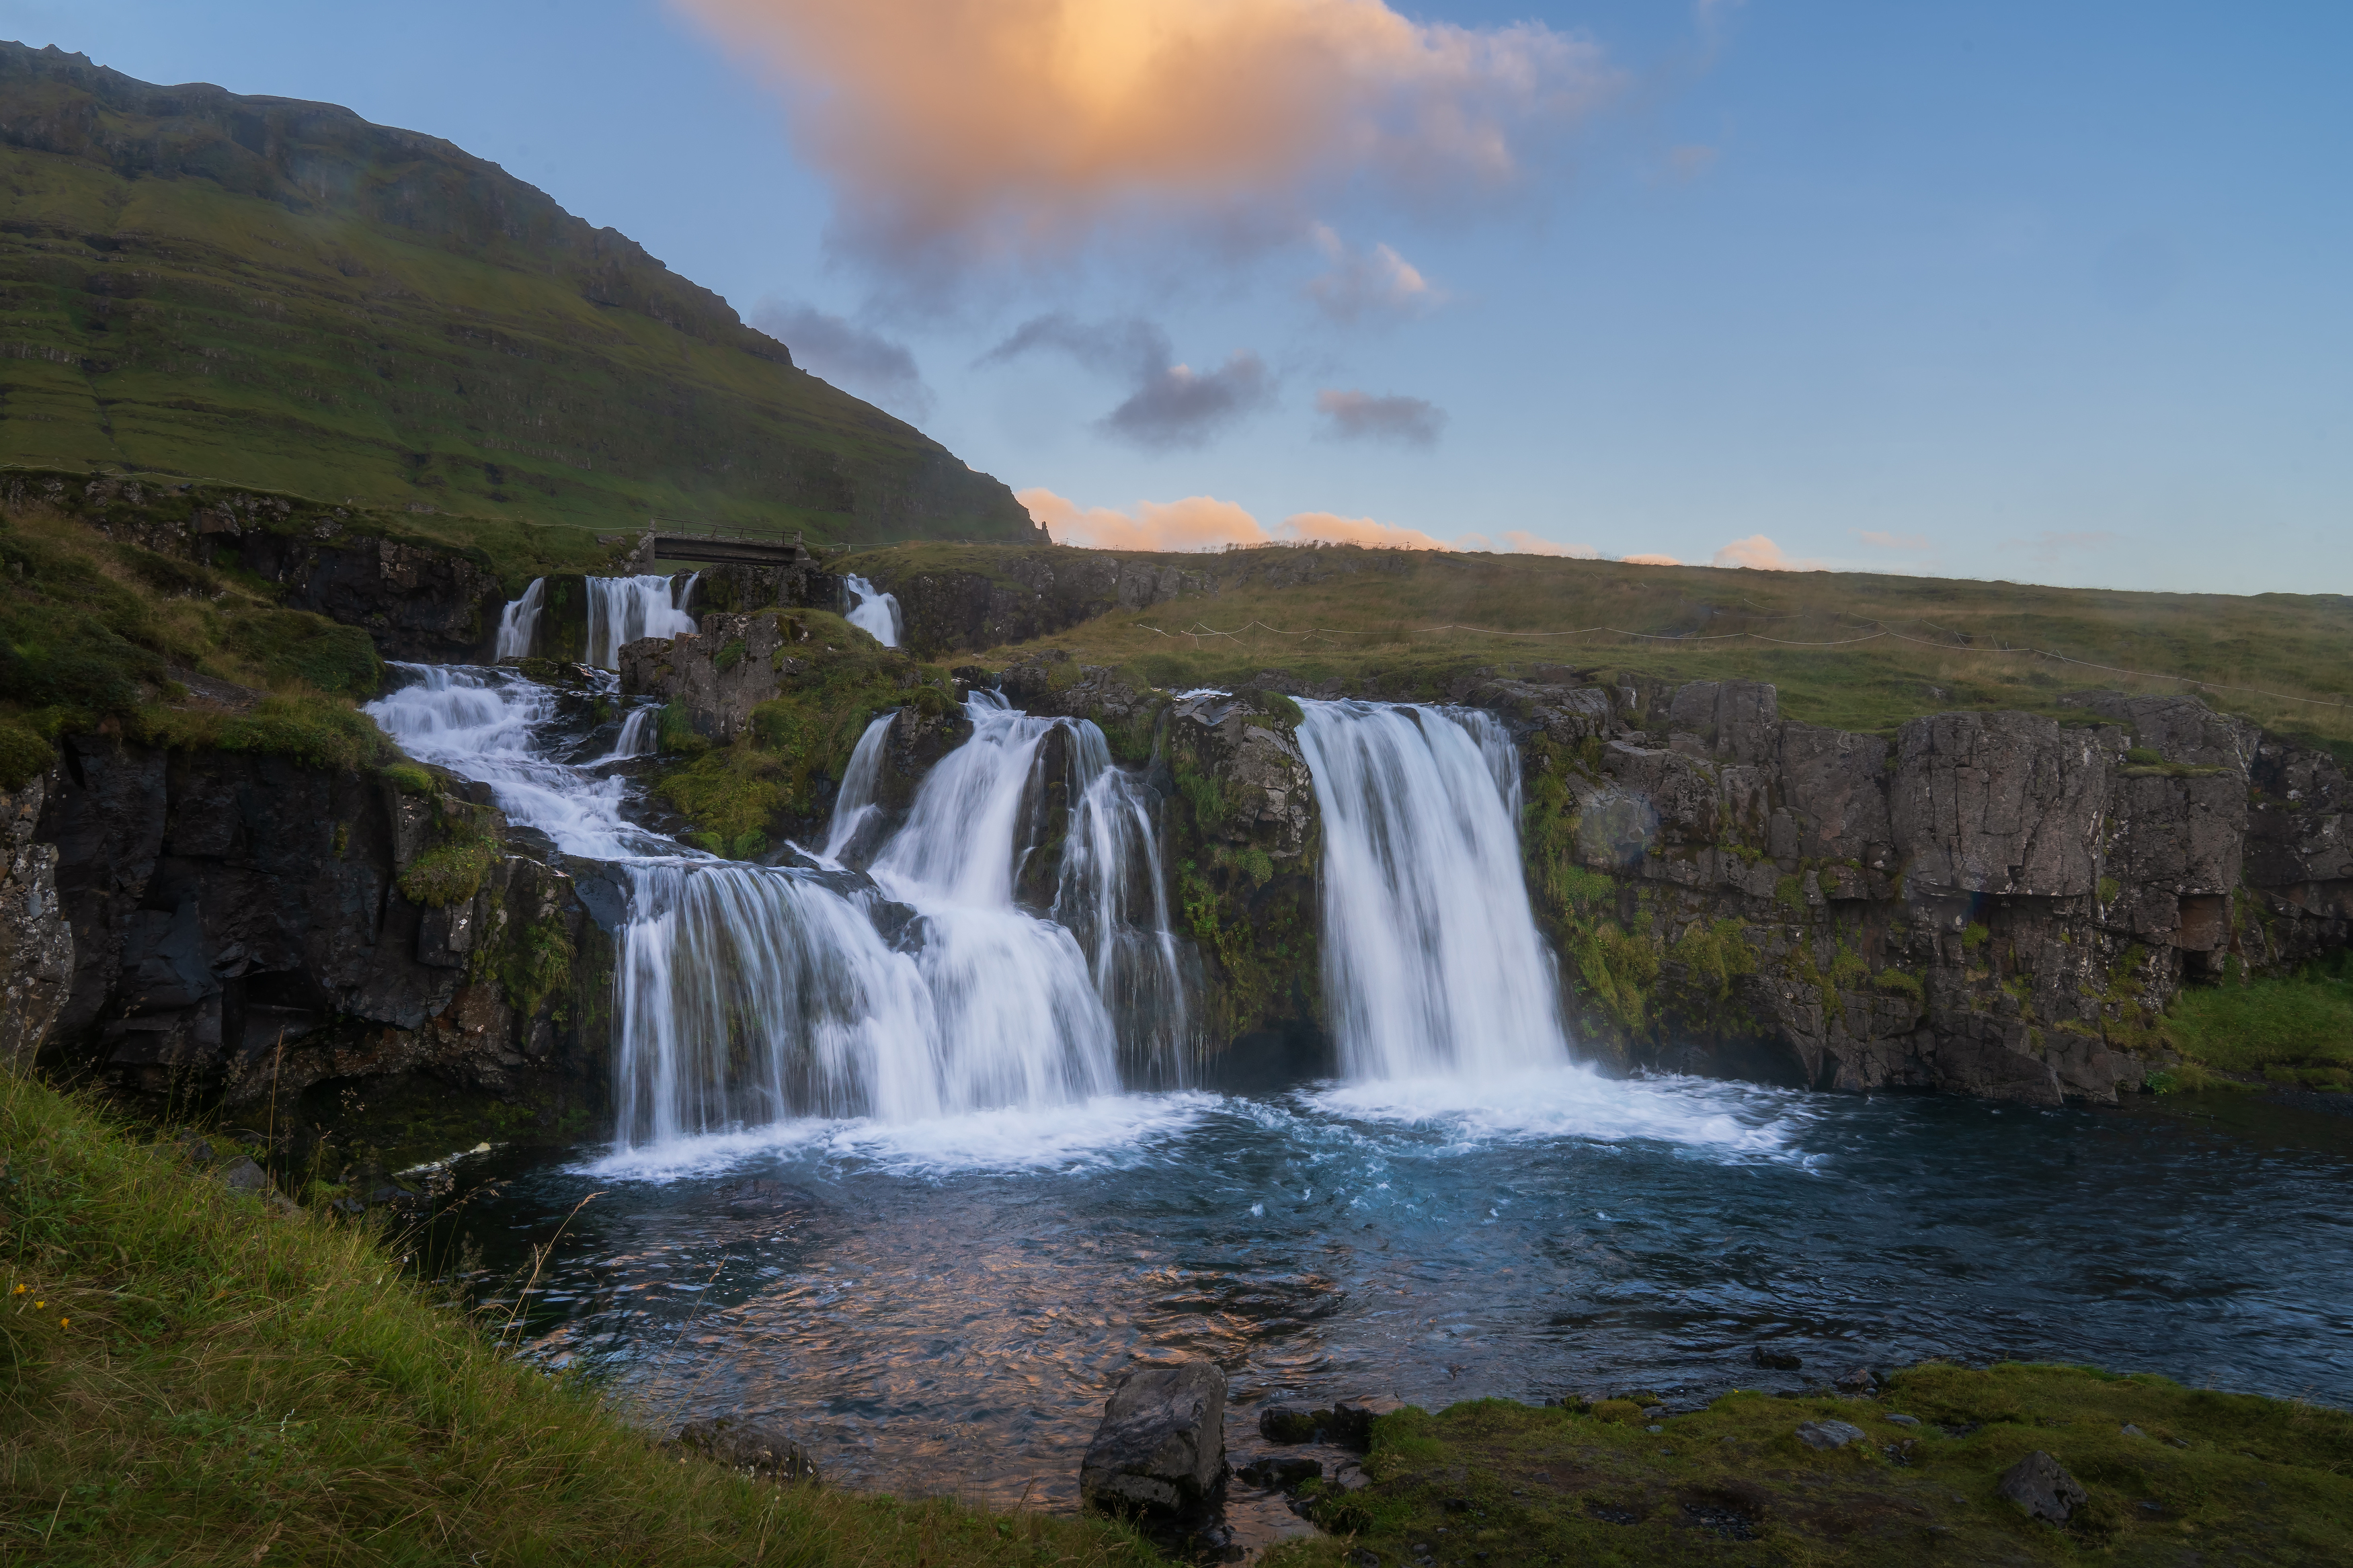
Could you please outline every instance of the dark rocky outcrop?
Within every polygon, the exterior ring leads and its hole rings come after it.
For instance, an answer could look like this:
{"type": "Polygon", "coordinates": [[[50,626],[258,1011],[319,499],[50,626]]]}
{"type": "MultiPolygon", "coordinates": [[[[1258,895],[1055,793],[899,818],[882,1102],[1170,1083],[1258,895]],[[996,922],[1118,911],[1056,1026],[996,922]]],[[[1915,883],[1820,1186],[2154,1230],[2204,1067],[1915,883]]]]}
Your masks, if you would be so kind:
{"type": "Polygon", "coordinates": [[[755,1423],[724,1416],[685,1423],[673,1441],[678,1447],[729,1468],[781,1481],[820,1479],[818,1466],[807,1451],[779,1430],[755,1423]]]}
{"type": "Polygon", "coordinates": [[[1089,1506],[1115,1510],[1139,1510],[1170,1513],[1198,1508],[1211,1501],[1225,1475],[1223,1425],[1227,1377],[1214,1361],[1192,1360],[1173,1367],[1155,1367],[1126,1374],[1106,1402],[1104,1417],[1084,1457],[1081,1477],[1082,1496],[1089,1506]]]}
{"type": "Polygon", "coordinates": [[[0,791],[0,1067],[30,1061],[67,1003],[74,970],[74,938],[57,895],[58,849],[36,837],[44,806],[62,774],[54,766],[14,792],[0,791]]]}
{"type": "Polygon", "coordinates": [[[2048,1453],[2037,1449],[2004,1473],[1997,1485],[2000,1494],[2034,1518],[2054,1525],[2065,1525],[2075,1510],[2088,1502],[2087,1491],[2048,1453]]]}
{"type": "Polygon", "coordinates": [[[38,1050],[39,1060],[158,1100],[240,1107],[273,1099],[282,1121],[343,1122],[338,1101],[447,1088],[462,1100],[445,1129],[576,1126],[603,1099],[609,944],[562,867],[510,836],[482,791],[407,763],[378,774],[330,772],[275,757],[210,752],[164,752],[91,734],[69,738],[37,834],[55,847],[56,900],[71,932],[71,982],[38,1050]]]}

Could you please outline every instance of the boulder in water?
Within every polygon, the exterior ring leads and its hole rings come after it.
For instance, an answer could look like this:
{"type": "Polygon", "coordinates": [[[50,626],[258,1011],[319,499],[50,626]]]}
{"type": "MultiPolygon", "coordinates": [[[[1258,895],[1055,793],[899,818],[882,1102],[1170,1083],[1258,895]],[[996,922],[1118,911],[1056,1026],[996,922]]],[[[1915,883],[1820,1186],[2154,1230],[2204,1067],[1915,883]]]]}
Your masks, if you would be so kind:
{"type": "Polygon", "coordinates": [[[1762,1344],[1752,1347],[1749,1357],[1752,1365],[1761,1369],[1788,1371],[1798,1370],[1803,1366],[1802,1357],[1795,1353],[1762,1344]]]}
{"type": "Polygon", "coordinates": [[[1373,1424],[1380,1417],[1405,1409],[1404,1402],[1392,1395],[1377,1395],[1339,1401],[1334,1407],[1329,1431],[1334,1441],[1360,1449],[1370,1447],[1373,1424]]]}
{"type": "Polygon", "coordinates": [[[1223,1430],[1226,1376],[1214,1362],[1195,1359],[1173,1367],[1155,1367],[1124,1376],[1106,1402],[1104,1416],[1082,1464],[1081,1490],[1085,1502],[1096,1508],[1176,1511],[1205,1502],[1219,1485],[1225,1472],[1223,1430]]]}
{"type": "Polygon", "coordinates": [[[1268,1441],[1285,1444],[1307,1443],[1314,1440],[1319,1430],[1331,1427],[1334,1416],[1331,1409],[1277,1404],[1262,1409],[1259,1420],[1260,1433],[1268,1441]]]}
{"type": "Polygon", "coordinates": [[[1998,1483],[1998,1492],[2031,1515],[2055,1525],[2064,1525],[2074,1510],[2089,1500],[2085,1489],[2047,1452],[2037,1450],[2005,1472],[1998,1483]]]}

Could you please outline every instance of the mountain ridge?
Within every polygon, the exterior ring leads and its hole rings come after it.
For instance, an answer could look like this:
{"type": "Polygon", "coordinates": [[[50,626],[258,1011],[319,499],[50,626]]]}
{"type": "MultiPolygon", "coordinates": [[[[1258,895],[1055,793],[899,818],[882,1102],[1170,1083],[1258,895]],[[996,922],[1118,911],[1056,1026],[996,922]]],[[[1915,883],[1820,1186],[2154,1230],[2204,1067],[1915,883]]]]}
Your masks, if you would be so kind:
{"type": "Polygon", "coordinates": [[[602,527],[641,526],[648,513],[858,541],[928,536],[1029,541],[1038,531],[1008,490],[914,428],[797,369],[786,346],[745,323],[722,297],[672,272],[634,240],[571,215],[545,193],[439,137],[372,123],[341,106],[185,84],[157,87],[60,50],[0,43],[0,460],[222,479],[335,499],[355,489],[375,504],[506,515],[520,510],[602,527]]]}

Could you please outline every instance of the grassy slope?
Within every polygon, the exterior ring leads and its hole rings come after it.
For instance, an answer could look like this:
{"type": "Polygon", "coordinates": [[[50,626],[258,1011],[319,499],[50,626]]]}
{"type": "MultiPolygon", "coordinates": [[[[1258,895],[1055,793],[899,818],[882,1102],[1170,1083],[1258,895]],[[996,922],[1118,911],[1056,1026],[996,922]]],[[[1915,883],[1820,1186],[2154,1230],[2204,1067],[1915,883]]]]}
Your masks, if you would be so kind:
{"type": "Polygon", "coordinates": [[[2293,1568],[2353,1559],[2353,1415],[2331,1409],[2188,1389],[2156,1376],[2120,1377],[2062,1365],[2000,1364],[1980,1372],[1932,1363],[1899,1373],[1879,1400],[1733,1394],[1651,1432],[1632,1404],[1600,1404],[1588,1414],[1491,1400],[1384,1418],[1366,1468],[1377,1486],[1329,1506],[1324,1517],[1347,1538],[1305,1542],[1271,1558],[1281,1568],[1365,1562],[1364,1550],[1388,1563],[1771,1564],[1841,1568],[1936,1563],[2031,1565],[2090,1561],[2144,1565],[2219,1561],[2293,1568]],[[2001,1473],[2036,1449],[2052,1454],[2090,1494],[2064,1530],[2031,1520],[1996,1491],[2001,1473]],[[1828,1418],[1863,1427],[1869,1443],[1820,1453],[1797,1440],[1797,1425],[1828,1418]],[[1890,1413],[1920,1417],[1916,1427],[1888,1423],[1890,1413]]]}
{"type": "Polygon", "coordinates": [[[495,1329],[417,1289],[368,1233],[337,1222],[280,1214],[192,1173],[174,1146],[145,1146],[71,1098],[0,1073],[0,1563],[110,1564],[704,1563],[1112,1564],[1157,1560],[1118,1526],[1043,1517],[988,1518],[944,1500],[901,1500],[763,1484],[701,1461],[681,1463],[615,1418],[583,1383],[554,1379],[497,1352],[495,1329]]]}
{"type": "MultiPolygon", "coordinates": [[[[2166,1028],[2169,1041],[2198,1068],[2226,1075],[2229,1079],[2253,1079],[2341,1092],[2353,1089],[2353,953],[2340,952],[2295,974],[2184,989],[2168,1013],[2166,1028]]],[[[2186,1088],[2204,1081],[2204,1073],[2194,1071],[2178,1076],[2186,1088]]]]}
{"type": "MultiPolygon", "coordinates": [[[[1250,584],[1134,611],[1114,611],[1040,643],[993,650],[979,662],[1008,662],[1041,646],[1064,647],[1088,664],[1129,664],[1155,685],[1230,684],[1273,666],[1311,679],[1377,678],[1386,689],[1434,689],[1447,675],[1478,667],[1556,663],[1596,675],[1621,670],[1673,679],[1744,679],[1775,683],[1785,718],[1882,733],[1911,717],[1956,709],[2011,709],[2066,715],[2061,695],[2091,687],[2201,695],[2211,705],[2353,755],[2353,596],[2143,594],[1855,574],[1783,574],[1476,554],[1409,554],[1380,560],[1366,557],[1356,574],[1285,589],[1250,584]],[[2178,679],[2144,679],[2093,666],[2120,667],[2178,679]],[[2086,662],[2073,665],[2005,648],[2032,648],[2086,662]],[[2256,689],[2200,690],[2184,680],[2256,689]],[[1437,628],[1468,625],[1523,637],[1437,628]]],[[[975,570],[988,550],[914,547],[924,564],[975,570]]],[[[1161,557],[1187,570],[1230,570],[1231,558],[1161,557]]],[[[851,556],[845,571],[879,560],[851,556]]]]}
{"type": "Polygon", "coordinates": [[[627,289],[606,289],[611,271],[554,256],[554,241],[586,229],[520,182],[441,144],[336,121],[328,153],[357,166],[361,196],[307,202],[294,181],[273,188],[237,160],[185,156],[162,177],[107,166],[124,145],[161,142],[218,153],[190,117],[99,100],[69,80],[0,71],[13,145],[0,146],[0,461],[73,468],[121,467],[395,507],[415,504],[589,528],[641,527],[652,514],[836,539],[934,534],[1011,537],[1029,525],[1009,493],[904,424],[790,366],[717,302],[628,247],[627,289]],[[425,178],[470,187],[405,228],[374,220],[363,198],[370,184],[425,178]],[[521,242],[487,228],[470,201],[497,222],[538,223],[521,242]],[[646,291],[641,310],[588,296],[646,291]],[[80,155],[29,147],[43,137],[80,155]],[[77,142],[86,113],[97,133],[77,142]]]}
{"type": "Polygon", "coordinates": [[[0,519],[0,787],[14,788],[47,763],[57,736],[108,724],[153,743],[273,752],[326,766],[353,767],[382,763],[396,754],[353,703],[375,694],[384,670],[366,631],[277,605],[272,586],[107,540],[71,519],[37,506],[0,519]],[[210,676],[267,694],[243,711],[191,697],[174,672],[210,676]]]}

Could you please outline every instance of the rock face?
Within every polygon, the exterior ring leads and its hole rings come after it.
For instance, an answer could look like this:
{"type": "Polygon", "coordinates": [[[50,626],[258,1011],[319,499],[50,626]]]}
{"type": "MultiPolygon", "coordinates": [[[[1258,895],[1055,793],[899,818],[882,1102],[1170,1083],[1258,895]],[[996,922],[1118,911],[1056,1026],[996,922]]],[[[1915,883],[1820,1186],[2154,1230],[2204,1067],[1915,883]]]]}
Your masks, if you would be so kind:
{"type": "Polygon", "coordinates": [[[806,1451],[780,1430],[725,1416],[686,1423],[674,1440],[679,1447],[730,1468],[782,1480],[819,1480],[818,1467],[806,1451]]]}
{"type": "Polygon", "coordinates": [[[384,658],[413,660],[488,659],[505,595],[497,578],[464,552],[437,544],[383,537],[380,522],[344,509],[211,486],[169,486],[104,477],[31,472],[9,476],[0,493],[11,508],[40,503],[77,515],[104,536],[178,559],[251,572],[283,587],[282,604],[367,629],[384,658]]]}
{"type": "Polygon", "coordinates": [[[1104,1416],[1082,1464],[1081,1490],[1088,1506],[1109,1510],[1141,1510],[1175,1512],[1208,1501],[1225,1474],[1223,1431],[1226,1377],[1215,1363],[1197,1359],[1175,1367],[1146,1369],[1124,1376],[1106,1403],[1104,1416]]]}
{"type": "Polygon", "coordinates": [[[0,1067],[31,1063],[66,1004],[74,970],[74,936],[59,903],[56,885],[57,848],[35,837],[43,808],[61,776],[55,767],[13,792],[0,791],[0,1067]]]}
{"type": "Polygon", "coordinates": [[[68,739],[59,783],[43,804],[37,835],[54,845],[56,899],[71,933],[71,979],[39,1055],[100,1074],[123,1091],[245,1106],[275,1093],[282,1122],[311,1089],[328,1121],[339,1085],[372,1100],[419,1077],[525,1108],[543,1119],[582,1114],[602,1101],[609,945],[561,868],[511,847],[486,791],[410,768],[431,790],[417,794],[393,778],[327,772],[280,758],[213,752],[165,752],[88,734],[68,739]]]}
{"type": "Polygon", "coordinates": [[[624,646],[619,658],[622,691],[681,704],[696,733],[719,744],[731,742],[749,726],[753,709],[776,696],[786,680],[807,668],[795,654],[810,641],[810,633],[800,621],[778,610],[754,614],[712,613],[702,617],[699,636],[645,638],[624,646]]]}

